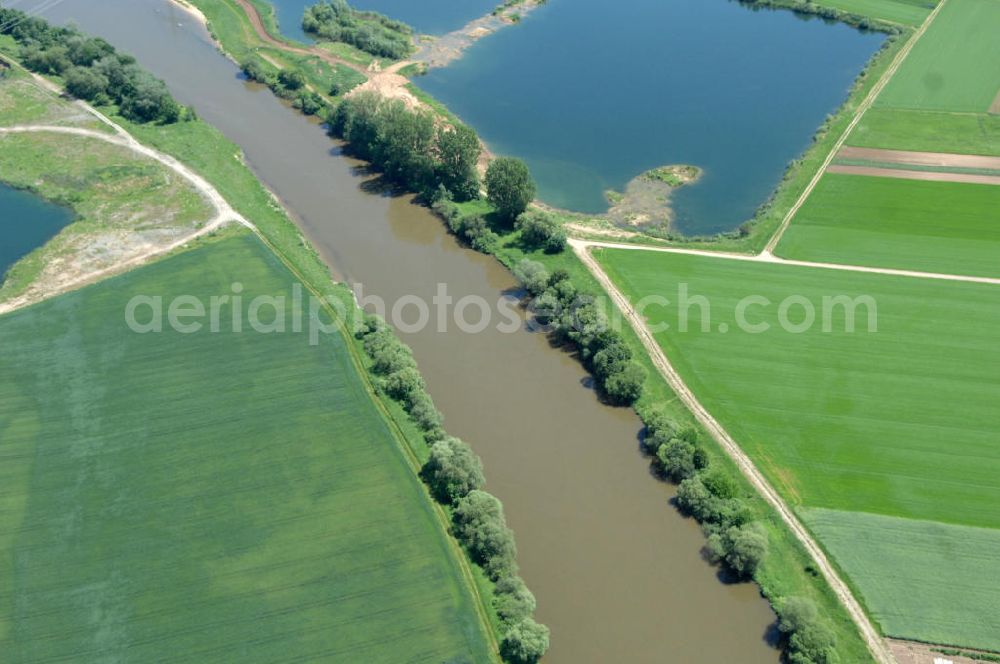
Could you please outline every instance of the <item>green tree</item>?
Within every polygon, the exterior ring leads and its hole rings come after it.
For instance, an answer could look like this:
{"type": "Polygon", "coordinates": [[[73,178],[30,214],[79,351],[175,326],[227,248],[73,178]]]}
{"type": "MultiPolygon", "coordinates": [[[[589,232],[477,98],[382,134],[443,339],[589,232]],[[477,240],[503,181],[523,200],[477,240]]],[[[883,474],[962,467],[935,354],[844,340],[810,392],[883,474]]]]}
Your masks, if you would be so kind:
{"type": "Polygon", "coordinates": [[[94,69],[88,67],[76,66],[69,69],[65,74],[65,84],[67,92],[76,98],[99,103],[107,100],[108,79],[94,69]]]}
{"type": "Polygon", "coordinates": [[[306,78],[303,72],[296,69],[282,69],[278,74],[278,83],[287,90],[292,91],[298,91],[306,86],[306,78]]]}
{"type": "Polygon", "coordinates": [[[522,579],[516,576],[509,576],[499,580],[494,589],[493,605],[500,619],[506,624],[513,625],[531,616],[536,608],[536,600],[522,579]]]}
{"type": "Polygon", "coordinates": [[[708,550],[714,562],[724,563],[729,569],[742,578],[752,578],[760,564],[768,553],[768,541],[767,532],[761,524],[756,522],[752,522],[739,526],[733,526],[720,533],[712,534],[709,539],[708,550]]]}
{"type": "Polygon", "coordinates": [[[407,407],[412,404],[417,396],[425,391],[425,382],[416,367],[408,367],[388,375],[383,381],[383,387],[389,396],[400,401],[407,407]]]}
{"type": "Polygon", "coordinates": [[[541,659],[549,647],[549,629],[530,618],[526,618],[513,626],[505,633],[500,646],[501,655],[505,661],[515,664],[533,664],[541,659]]]}
{"type": "Polygon", "coordinates": [[[656,454],[662,470],[665,475],[675,482],[680,482],[694,476],[697,469],[695,458],[696,449],[694,445],[682,439],[674,438],[659,447],[656,454]]]}
{"type": "Polygon", "coordinates": [[[442,125],[437,128],[438,175],[441,182],[452,194],[455,200],[460,202],[478,198],[480,185],[477,166],[481,151],[481,144],[475,131],[466,125],[459,123],[454,125],[442,125]]]}
{"type": "Polygon", "coordinates": [[[811,600],[801,597],[788,597],[779,604],[779,629],[787,638],[788,660],[793,664],[835,664],[840,661],[836,651],[835,639],[831,630],[820,618],[817,608],[811,600]]]}
{"type": "Polygon", "coordinates": [[[517,217],[516,226],[521,232],[521,240],[531,249],[541,249],[550,254],[559,253],[565,249],[567,242],[567,235],[557,220],[550,214],[541,210],[527,210],[517,217]]]}
{"type": "Polygon", "coordinates": [[[443,503],[451,504],[467,495],[473,490],[481,489],[485,482],[481,460],[466,444],[457,438],[449,437],[434,444],[431,449],[429,458],[422,470],[422,474],[436,499],[443,503]]]}
{"type": "Polygon", "coordinates": [[[646,377],[646,372],[641,366],[634,362],[630,362],[622,371],[608,376],[604,383],[604,391],[611,402],[618,405],[631,405],[640,398],[646,377]]]}
{"type": "Polygon", "coordinates": [[[488,168],[486,174],[486,185],[489,202],[494,206],[502,220],[509,225],[513,223],[517,216],[524,212],[535,196],[535,184],[525,163],[519,159],[508,157],[493,159],[488,168]]]}
{"type": "Polygon", "coordinates": [[[491,579],[496,580],[516,573],[516,550],[512,531],[506,526],[502,505],[497,498],[481,490],[473,490],[464,498],[458,502],[453,514],[456,536],[466,546],[475,562],[481,565],[491,579]]]}
{"type": "Polygon", "coordinates": [[[549,274],[544,265],[539,262],[525,259],[521,261],[515,266],[514,271],[515,276],[526,290],[533,296],[536,297],[540,295],[548,288],[549,274]]]}
{"type": "Polygon", "coordinates": [[[379,107],[375,116],[376,135],[371,152],[371,159],[383,172],[389,180],[421,192],[426,190],[432,185],[434,165],[432,154],[435,132],[433,117],[427,111],[410,111],[401,100],[390,100],[379,107]]]}

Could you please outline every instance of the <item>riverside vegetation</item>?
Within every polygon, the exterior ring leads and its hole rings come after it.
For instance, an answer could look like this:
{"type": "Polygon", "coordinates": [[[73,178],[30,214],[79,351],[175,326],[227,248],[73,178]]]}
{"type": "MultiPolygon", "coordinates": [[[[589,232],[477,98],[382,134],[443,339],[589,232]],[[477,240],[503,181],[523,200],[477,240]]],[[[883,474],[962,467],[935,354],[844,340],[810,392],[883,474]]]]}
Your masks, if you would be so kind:
{"type": "Polygon", "coordinates": [[[326,41],[346,43],[372,55],[397,60],[404,58],[413,51],[413,29],[401,21],[394,20],[376,12],[357,10],[349,6],[346,0],[326,0],[307,9],[302,20],[302,27],[305,33],[326,41]]]}
{"type": "Polygon", "coordinates": [[[98,105],[112,103],[117,106],[121,115],[127,119],[139,123],[156,122],[169,124],[185,118],[193,117],[193,111],[184,108],[173,99],[163,82],[157,79],[140,67],[131,56],[117,53],[114,47],[102,39],[85,36],[73,27],[53,27],[40,18],[28,16],[19,10],[0,8],[0,33],[11,36],[20,47],[20,61],[29,69],[37,73],[61,77],[69,94],[98,105]]]}
{"type": "MultiPolygon", "coordinates": [[[[609,403],[634,406],[646,425],[644,444],[660,477],[679,482],[677,508],[702,522],[708,539],[706,554],[735,578],[754,579],[782,619],[778,625],[790,660],[801,664],[838,662],[838,652],[854,662],[868,657],[854,627],[806,555],[726,457],[704,443],[704,434],[688,413],[673,404],[672,396],[629,327],[620,333],[609,329],[607,315],[598,304],[599,286],[565,247],[561,216],[527,207],[535,185],[519,160],[496,159],[486,171],[484,200],[476,167],[482,150],[475,133],[430,99],[425,107],[414,108],[364,92],[348,96],[326,111],[330,133],[346,141],[345,150],[369,161],[391,187],[413,191],[443,219],[451,231],[478,251],[494,255],[519,277],[531,297],[527,303],[539,324],[546,326],[554,341],[573,351],[594,376],[597,388],[609,403]],[[442,138],[461,144],[447,146],[442,138]]],[[[455,441],[442,442],[437,454],[462,470],[450,469],[448,476],[475,478],[475,464],[455,441]]],[[[384,381],[384,388],[399,396],[406,407],[412,398],[406,372],[384,381]]],[[[426,427],[436,419],[428,401],[419,396],[409,408],[426,427]]],[[[806,171],[796,162],[784,184],[798,184],[806,171]]],[[[851,97],[855,100],[874,79],[863,74],[851,97]]],[[[481,549],[474,543],[469,552],[483,560],[485,551],[495,551],[503,559],[503,548],[481,549]]],[[[876,59],[883,67],[898,44],[890,44],[876,59]]],[[[491,513],[497,524],[502,513],[483,507],[488,501],[476,494],[479,508],[491,513]]],[[[469,532],[453,511],[458,536],[469,532]]],[[[447,503],[449,492],[438,487],[433,492],[447,503]]],[[[824,128],[817,142],[833,140],[824,128]]],[[[424,471],[425,478],[436,477],[431,466],[424,471]]],[[[749,236],[748,226],[736,235],[749,236]]],[[[511,585],[501,577],[500,589],[511,585]]],[[[523,636],[525,630],[507,630],[523,636]]],[[[843,109],[834,122],[842,122],[843,109]]]]}
{"type": "MultiPolygon", "coordinates": [[[[396,422],[395,427],[413,456],[427,458],[421,473],[429,492],[446,507],[453,521],[452,531],[472,561],[481,567],[488,580],[476,579],[477,586],[490,593],[488,626],[500,635],[499,651],[505,660],[516,664],[532,664],[548,650],[548,629],[532,620],[536,600],[517,575],[516,552],[512,531],[506,526],[500,501],[482,490],[484,479],[481,463],[464,443],[445,434],[440,415],[433,405],[410,352],[383,323],[367,317],[358,325],[357,340],[372,362],[365,365],[380,393],[398,402],[406,412],[405,423],[396,422]],[[417,441],[408,430],[415,428],[422,433],[417,441]]],[[[362,313],[350,307],[351,296],[343,286],[334,286],[322,262],[242,163],[229,164],[234,147],[190,112],[170,117],[134,115],[123,106],[137,104],[127,94],[119,107],[112,96],[95,97],[112,117],[145,139],[152,139],[157,147],[204,168],[207,179],[217,184],[226,198],[238,190],[237,207],[252,206],[254,213],[247,215],[259,225],[261,238],[287,268],[313,292],[334,295],[354,317],[362,313]],[[159,126],[153,133],[138,133],[141,122],[159,126]],[[197,145],[197,155],[190,152],[191,145],[197,145]],[[224,155],[222,166],[215,158],[224,155]]],[[[43,41],[60,30],[14,10],[7,11],[0,35],[10,35],[30,21],[30,30],[20,30],[15,40],[19,52],[33,52],[39,42],[50,44],[42,50],[56,48],[55,41],[43,41]]],[[[128,66],[130,81],[155,81],[165,95],[157,98],[163,107],[179,107],[164,86],[126,56],[116,54],[107,42],[82,36],[76,30],[68,30],[62,35],[93,42],[128,66]]],[[[439,175],[461,192],[461,178],[448,179],[449,165],[469,177],[461,158],[442,165],[439,175]]],[[[386,416],[395,419],[390,409],[386,416]]]]}
{"type": "MultiPolygon", "coordinates": [[[[565,233],[555,215],[527,207],[534,196],[534,184],[524,163],[514,158],[493,159],[486,173],[486,201],[470,186],[457,202],[441,179],[440,152],[433,140],[435,119],[427,111],[409,110],[400,103],[361,93],[342,102],[331,120],[331,131],[348,142],[350,150],[357,156],[371,158],[391,182],[424,192],[421,196],[457,235],[478,251],[503,257],[505,244],[516,243],[522,250],[556,256],[566,249],[565,233]]],[[[701,522],[708,538],[706,550],[712,561],[723,566],[735,579],[753,579],[770,550],[769,535],[730,468],[712,466],[697,429],[683,426],[659,410],[644,414],[646,429],[642,443],[660,477],[679,483],[676,507],[701,522]]],[[[527,305],[537,322],[549,331],[554,341],[573,350],[596,379],[598,389],[611,404],[633,405],[641,398],[648,372],[633,358],[633,349],[611,325],[595,294],[578,285],[568,270],[558,268],[551,272],[538,260],[522,260],[511,266],[530,297],[527,305]]],[[[491,515],[485,536],[482,522],[469,529],[462,512],[455,507],[456,533],[490,574],[501,574],[512,554],[504,542],[502,512],[489,498],[477,492],[478,468],[474,455],[458,440],[437,441],[424,473],[439,500],[491,515]]],[[[773,598],[789,659],[799,664],[830,664],[839,661],[834,633],[811,599],[798,596],[773,598]]],[[[383,385],[389,394],[397,398],[434,438],[439,436],[437,415],[404,350],[384,345],[379,339],[382,323],[376,321],[362,334],[376,339],[370,344],[376,366],[388,374],[383,385]]],[[[464,165],[478,161],[478,143],[470,133],[464,165]]],[[[472,172],[463,167],[462,183],[473,183],[472,172]]],[[[524,629],[508,631],[522,637],[524,629]]]]}

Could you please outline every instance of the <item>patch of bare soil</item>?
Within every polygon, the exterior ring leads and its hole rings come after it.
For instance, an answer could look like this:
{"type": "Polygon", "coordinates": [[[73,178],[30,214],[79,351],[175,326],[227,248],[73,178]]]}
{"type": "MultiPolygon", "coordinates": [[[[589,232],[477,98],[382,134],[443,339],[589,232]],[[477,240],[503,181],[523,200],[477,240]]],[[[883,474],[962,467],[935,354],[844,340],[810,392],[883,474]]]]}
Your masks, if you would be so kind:
{"type": "Polygon", "coordinates": [[[836,173],[915,180],[981,184],[992,185],[1000,185],[1000,176],[960,173],[922,171],[864,166],[854,166],[833,164],[826,171],[830,173],[836,173]]]}
{"type": "Polygon", "coordinates": [[[887,163],[923,166],[957,168],[967,168],[1000,170],[1000,157],[944,153],[893,150],[872,148],[850,147],[845,146],[838,152],[837,157],[843,159],[860,159],[887,163]]]}
{"type": "Polygon", "coordinates": [[[606,194],[612,206],[606,216],[616,227],[667,230],[672,219],[672,211],[670,205],[671,194],[676,189],[696,181],[701,176],[701,171],[695,167],[684,165],[671,165],[650,170],[638,176],[629,182],[624,193],[610,191],[606,194]]]}
{"type": "Polygon", "coordinates": [[[526,0],[521,4],[505,7],[497,13],[493,13],[477,18],[459,29],[439,37],[424,41],[413,60],[424,63],[429,67],[442,67],[462,57],[465,50],[478,40],[506,26],[513,25],[530,12],[543,4],[546,0],[526,0]]]}
{"type": "Polygon", "coordinates": [[[386,70],[370,70],[368,81],[352,89],[347,96],[351,96],[366,91],[372,91],[387,99],[397,99],[402,101],[409,109],[421,108],[422,104],[407,87],[409,80],[405,77],[397,73],[398,69],[394,67],[386,70]]]}
{"type": "Polygon", "coordinates": [[[981,664],[972,658],[961,656],[945,655],[934,651],[932,646],[922,643],[892,639],[886,639],[890,649],[898,664],[941,664],[945,663],[956,664],[981,664]]]}

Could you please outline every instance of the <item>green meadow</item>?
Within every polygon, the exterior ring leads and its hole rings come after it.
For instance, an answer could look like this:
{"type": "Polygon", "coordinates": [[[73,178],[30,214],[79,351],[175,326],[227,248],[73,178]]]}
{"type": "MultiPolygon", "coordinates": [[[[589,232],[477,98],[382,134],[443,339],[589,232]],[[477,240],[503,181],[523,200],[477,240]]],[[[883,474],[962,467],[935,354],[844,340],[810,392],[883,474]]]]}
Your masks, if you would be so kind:
{"type": "Polygon", "coordinates": [[[925,19],[935,4],[934,0],[820,0],[818,4],[861,15],[906,25],[917,26],[925,19]]]}
{"type": "MultiPolygon", "coordinates": [[[[368,390],[344,335],[330,333],[311,346],[305,333],[261,333],[250,331],[246,308],[255,295],[288,296],[294,278],[254,237],[243,235],[213,242],[127,274],[0,318],[0,486],[0,648],[4,661],[310,661],[394,663],[404,651],[408,662],[492,662],[470,593],[427,496],[368,390]],[[133,295],[163,296],[164,309],[174,296],[233,295],[235,282],[242,284],[242,316],[232,317],[232,305],[221,308],[219,331],[136,333],[126,327],[124,309],[133,295]]],[[[152,313],[143,307],[138,318],[151,321],[152,313]]],[[[273,320],[266,305],[260,319],[273,320]]]]}
{"type": "MultiPolygon", "coordinates": [[[[956,525],[1000,529],[1000,448],[995,433],[1000,426],[1000,384],[995,377],[1000,361],[1000,289],[985,285],[936,281],[635,250],[600,249],[595,256],[634,305],[649,295],[666,296],[673,304],[648,306],[643,312],[650,325],[669,324],[654,336],[694,393],[733,436],[789,502],[799,507],[870,513],[956,525]],[[873,298],[876,332],[869,331],[869,307],[857,306],[854,332],[848,332],[846,308],[832,305],[824,315],[824,298],[873,298]],[[704,296],[708,306],[707,317],[696,303],[689,308],[687,331],[682,331],[678,286],[686,283],[689,297],[704,296]],[[804,321],[807,301],[816,313],[816,323],[806,331],[787,331],[780,326],[782,302],[795,295],[784,315],[793,326],[804,321]],[[736,314],[739,302],[750,295],[760,297],[744,310],[746,324],[771,326],[764,332],[741,331],[736,314]]],[[[916,618],[894,634],[916,639],[964,643],[969,630],[976,630],[979,644],[995,636],[977,618],[982,605],[969,602],[952,610],[967,618],[968,630],[925,630],[916,618]]],[[[876,615],[891,601],[904,602],[912,590],[907,584],[875,589],[866,575],[855,576],[843,553],[832,551],[876,615]]],[[[1000,592],[1000,578],[982,579],[977,564],[953,564],[950,572],[966,585],[987,584],[994,599],[1000,592]]],[[[907,573],[917,578],[928,569],[915,564],[907,573]]]]}
{"type": "Polygon", "coordinates": [[[1000,276],[1000,187],[988,185],[914,180],[829,173],[824,176],[783,236],[776,252],[779,256],[803,260],[994,277],[1000,276]]]}
{"type": "Polygon", "coordinates": [[[861,590],[871,612],[887,635],[1000,651],[1000,613],[997,599],[1000,592],[996,571],[996,553],[1000,548],[1000,531],[856,512],[810,509],[803,512],[805,521],[861,590]]]}
{"type": "Polygon", "coordinates": [[[939,14],[875,102],[877,106],[942,111],[985,113],[1000,90],[1000,69],[995,64],[1000,61],[1000,40],[996,37],[1000,22],[1000,0],[948,0],[939,14]]]}
{"type": "Polygon", "coordinates": [[[938,112],[874,107],[868,110],[847,139],[847,144],[852,146],[993,156],[1000,155],[1000,115],[938,112]]]}

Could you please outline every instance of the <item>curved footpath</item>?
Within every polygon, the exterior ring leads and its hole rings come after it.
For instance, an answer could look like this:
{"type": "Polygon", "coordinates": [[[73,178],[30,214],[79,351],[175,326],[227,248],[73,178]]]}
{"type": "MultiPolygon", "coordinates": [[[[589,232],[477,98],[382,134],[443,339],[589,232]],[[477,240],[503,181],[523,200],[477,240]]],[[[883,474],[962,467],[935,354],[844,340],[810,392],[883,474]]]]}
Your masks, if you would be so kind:
{"type": "MultiPolygon", "coordinates": [[[[120,146],[154,160],[172,170],[190,183],[210,204],[215,210],[215,215],[204,226],[173,242],[154,248],[108,268],[87,273],[76,279],[64,283],[45,297],[55,296],[94,281],[141,265],[153,258],[171,252],[200,237],[210,233],[230,222],[236,222],[260,234],[252,223],[233,209],[218,191],[203,178],[175,158],[141,144],[124,129],[88,104],[77,100],[77,105],[114,130],[113,134],[83,128],[45,125],[18,125],[0,128],[0,134],[39,133],[53,133],[87,137],[120,146]]],[[[35,303],[36,299],[28,297],[17,297],[0,305],[0,315],[35,303]]],[[[33,77],[48,90],[55,92],[49,82],[37,77],[33,77]]]]}
{"type": "MultiPolygon", "coordinates": [[[[176,241],[141,254],[110,268],[91,272],[65,284],[47,295],[45,300],[84,285],[141,265],[156,257],[172,252],[199,237],[207,234],[230,222],[236,222],[252,231],[301,283],[316,297],[325,302],[325,299],[264,235],[256,226],[233,208],[213,185],[173,157],[143,145],[122,127],[82,100],[76,100],[76,104],[112,129],[113,134],[83,128],[45,125],[17,125],[0,128],[0,134],[35,133],[54,133],[88,137],[121,146],[161,163],[188,181],[215,209],[216,215],[201,228],[176,241]]],[[[474,600],[474,606],[493,653],[498,653],[499,645],[486,610],[486,602],[475,579],[474,572],[456,540],[445,534],[448,546],[474,600]]],[[[351,343],[346,344],[356,369],[367,386],[373,402],[383,415],[412,471],[418,473],[419,463],[396,419],[378,396],[358,351],[351,343]]],[[[16,298],[0,305],[0,315],[37,303],[30,298],[16,298]]],[[[450,521],[444,508],[434,501],[430,502],[444,533],[448,532],[450,521]]],[[[32,74],[36,82],[49,92],[58,93],[59,88],[42,77],[32,74]]],[[[337,316],[328,304],[324,304],[330,314],[337,316]]]]}

